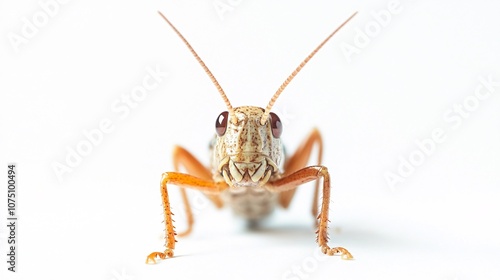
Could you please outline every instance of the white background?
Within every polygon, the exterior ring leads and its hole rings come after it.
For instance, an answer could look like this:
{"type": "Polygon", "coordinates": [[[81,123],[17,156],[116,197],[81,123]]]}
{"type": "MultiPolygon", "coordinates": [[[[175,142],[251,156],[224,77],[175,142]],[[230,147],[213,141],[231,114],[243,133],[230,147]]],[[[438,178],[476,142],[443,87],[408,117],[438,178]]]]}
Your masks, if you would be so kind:
{"type": "MultiPolygon", "coordinates": [[[[500,275],[500,204],[500,86],[493,87],[493,93],[474,104],[474,90],[481,85],[480,77],[500,82],[500,19],[497,1],[399,1],[401,12],[392,15],[390,21],[349,57],[341,49],[348,44],[356,47],[355,39],[361,29],[376,28],[373,14],[385,9],[390,1],[353,1],[349,5],[334,1],[231,1],[232,9],[218,15],[213,0],[189,1],[70,1],[63,3],[43,27],[16,48],[9,39],[14,33],[21,37],[25,20],[44,12],[38,1],[2,1],[0,5],[0,157],[5,174],[7,162],[18,163],[18,274],[8,273],[5,261],[0,262],[1,279],[239,279],[498,279],[500,275]],[[226,209],[219,212],[193,192],[196,224],[192,235],[177,242],[176,257],[152,266],[144,264],[147,253],[163,249],[159,182],[161,173],[172,170],[171,147],[180,143],[208,164],[207,148],[217,114],[226,109],[213,85],[176,35],[158,15],[157,10],[163,11],[188,39],[224,87],[233,105],[265,106],[276,89],[310,51],[355,10],[360,13],[316,55],[279,98],[275,107],[285,124],[282,138],[291,152],[315,125],[323,132],[325,146],[324,163],[332,173],[331,245],[348,247],[356,259],[348,262],[335,257],[317,259],[313,220],[310,215],[311,185],[302,186],[288,211],[279,210],[257,231],[250,231],[226,209]],[[52,165],[65,164],[68,151],[85,141],[84,131],[96,130],[102,120],[109,119],[114,128],[59,181],[52,165]],[[391,188],[384,177],[389,171],[397,175],[401,160],[420,152],[416,142],[430,137],[434,129],[441,129],[445,137],[413,172],[391,188]],[[113,110],[112,105],[128,95],[156,67],[169,74],[126,116],[113,110]],[[448,112],[468,100],[468,115],[458,123],[457,114],[448,112]]],[[[6,175],[2,176],[0,250],[2,256],[6,256],[6,175]]],[[[172,188],[172,203],[179,229],[186,228],[182,208],[177,192],[172,188]]]]}

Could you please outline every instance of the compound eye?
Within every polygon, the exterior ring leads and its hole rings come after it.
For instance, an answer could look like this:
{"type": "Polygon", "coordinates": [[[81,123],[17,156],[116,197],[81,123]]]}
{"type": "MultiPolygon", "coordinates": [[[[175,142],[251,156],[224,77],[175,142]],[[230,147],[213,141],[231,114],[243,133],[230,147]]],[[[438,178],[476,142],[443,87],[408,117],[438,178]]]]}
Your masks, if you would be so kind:
{"type": "Polygon", "coordinates": [[[224,111],[217,117],[215,125],[216,132],[218,136],[222,136],[225,134],[227,127],[228,118],[229,116],[227,111],[224,111]]]}
{"type": "Polygon", "coordinates": [[[280,119],[276,114],[271,112],[270,115],[271,121],[271,125],[272,133],[275,138],[279,138],[281,136],[282,132],[282,123],[280,119]]]}

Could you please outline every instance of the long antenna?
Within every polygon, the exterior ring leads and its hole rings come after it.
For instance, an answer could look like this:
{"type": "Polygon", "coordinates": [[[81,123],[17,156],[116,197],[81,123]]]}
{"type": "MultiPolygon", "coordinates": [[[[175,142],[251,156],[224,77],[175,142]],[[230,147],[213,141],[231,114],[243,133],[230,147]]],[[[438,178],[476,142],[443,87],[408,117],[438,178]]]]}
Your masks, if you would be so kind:
{"type": "Polygon", "coordinates": [[[215,85],[223,100],[228,110],[232,123],[236,123],[237,119],[235,115],[234,110],[227,97],[224,91],[214,76],[208,68],[203,61],[189,43],[184,37],[170,21],[159,11],[158,12],[160,15],[170,26],[181,39],[190,51],[201,66],[209,77],[214,85],[215,85]]]}
{"type": "Polygon", "coordinates": [[[292,73],[282,84],[276,92],[272,97],[266,108],[264,113],[260,121],[263,126],[269,115],[271,109],[277,99],[286,87],[292,80],[309,61],[329,40],[332,37],[346,24],[358,13],[355,12],[325,39],[308,55],[292,73]]]}

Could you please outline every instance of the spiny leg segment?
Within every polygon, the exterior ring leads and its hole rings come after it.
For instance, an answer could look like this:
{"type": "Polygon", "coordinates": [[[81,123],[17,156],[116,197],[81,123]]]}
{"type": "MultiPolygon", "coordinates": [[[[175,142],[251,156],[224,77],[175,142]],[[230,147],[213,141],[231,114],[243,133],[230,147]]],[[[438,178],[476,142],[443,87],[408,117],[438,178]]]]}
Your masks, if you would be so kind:
{"type": "Polygon", "coordinates": [[[330,176],[326,167],[322,166],[310,166],[299,170],[285,177],[283,177],[273,182],[266,187],[271,191],[280,192],[295,189],[300,185],[304,184],[313,180],[318,180],[323,179],[322,198],[322,203],[320,213],[318,216],[319,223],[317,233],[317,242],[323,253],[330,255],[340,254],[343,259],[353,259],[353,257],[348,250],[342,247],[337,247],[331,248],[328,244],[328,219],[330,199],[330,176]]]}
{"type": "Polygon", "coordinates": [[[173,257],[174,253],[176,239],[175,238],[176,232],[173,224],[171,208],[167,189],[167,185],[170,184],[176,185],[183,188],[187,187],[211,194],[217,194],[227,188],[226,182],[215,182],[210,180],[206,180],[187,174],[175,172],[167,172],[163,173],[160,186],[161,188],[162,201],[164,212],[165,232],[165,246],[166,248],[164,252],[153,252],[147,256],[146,263],[156,263],[156,258],[164,259],[167,257],[173,257]]]}
{"type": "MultiPolygon", "coordinates": [[[[210,170],[203,165],[198,159],[187,150],[179,146],[175,146],[173,152],[173,163],[175,172],[180,172],[181,167],[185,168],[187,174],[190,174],[199,178],[206,180],[211,180],[212,176],[210,170]]],[[[186,230],[178,233],[178,236],[182,237],[190,234],[192,230],[194,222],[194,218],[192,213],[190,204],[187,195],[185,188],[180,188],[180,191],[184,206],[187,219],[187,226],[188,226],[186,230]]],[[[223,206],[223,202],[218,194],[205,194],[208,199],[218,208],[220,208],[223,206]]]]}
{"type": "MultiPolygon", "coordinates": [[[[321,134],[317,129],[313,129],[313,130],[295,152],[294,154],[285,161],[284,168],[284,172],[283,176],[286,176],[306,167],[311,155],[312,151],[315,146],[317,147],[317,156],[316,165],[322,165],[323,146],[321,134]]],[[[289,205],[294,196],[296,189],[293,189],[279,194],[279,202],[282,207],[286,209],[289,205]]],[[[318,193],[320,180],[316,180],[315,183],[314,193],[312,207],[312,215],[316,221],[318,214],[318,193]]]]}

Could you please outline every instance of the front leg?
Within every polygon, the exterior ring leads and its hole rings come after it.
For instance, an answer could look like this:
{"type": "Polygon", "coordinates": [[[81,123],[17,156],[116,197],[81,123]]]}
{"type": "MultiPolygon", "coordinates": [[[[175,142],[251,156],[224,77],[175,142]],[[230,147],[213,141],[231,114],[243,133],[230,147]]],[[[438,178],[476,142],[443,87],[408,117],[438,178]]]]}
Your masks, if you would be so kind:
{"type": "Polygon", "coordinates": [[[268,184],[267,187],[270,191],[279,192],[287,191],[296,189],[297,187],[310,181],[323,179],[323,192],[322,203],[320,213],[317,218],[319,219],[317,234],[317,242],[323,253],[330,255],[342,254],[341,255],[343,259],[352,259],[353,257],[348,250],[342,247],[338,247],[332,248],[328,246],[328,219],[330,199],[330,176],[326,167],[322,166],[310,166],[299,170],[287,176],[281,178],[268,184]]]}
{"type": "MultiPolygon", "coordinates": [[[[185,149],[179,146],[175,146],[173,153],[173,160],[174,170],[178,173],[183,166],[187,173],[195,176],[202,179],[207,180],[212,180],[212,175],[209,169],[204,166],[195,156],[185,149]]],[[[185,188],[180,188],[180,191],[185,210],[187,221],[187,228],[185,231],[177,233],[180,237],[187,236],[192,230],[194,221],[193,216],[190,205],[185,188]]],[[[210,201],[218,208],[222,208],[223,204],[222,200],[219,195],[215,194],[205,194],[210,201]]]]}
{"type": "Polygon", "coordinates": [[[160,183],[162,199],[162,201],[164,212],[165,232],[166,230],[165,239],[165,244],[166,250],[163,252],[154,252],[148,255],[145,263],[156,263],[156,258],[164,259],[167,257],[173,257],[176,242],[175,237],[176,233],[173,224],[172,215],[167,188],[168,184],[176,185],[182,188],[189,187],[203,192],[209,194],[217,194],[227,188],[227,184],[224,182],[216,182],[209,180],[201,179],[197,177],[187,174],[175,172],[167,172],[162,175],[161,185],[160,183]]]}
{"type": "MultiPolygon", "coordinates": [[[[323,144],[322,137],[318,129],[315,128],[307,137],[303,143],[297,149],[285,162],[283,176],[286,176],[306,167],[311,155],[313,148],[316,147],[317,151],[317,159],[315,165],[322,165],[323,144]]],[[[280,193],[279,198],[279,202],[282,207],[287,208],[294,196],[296,189],[292,189],[292,190],[280,193]]],[[[312,214],[314,219],[316,219],[318,215],[318,198],[319,180],[316,180],[315,184],[312,207],[312,214]]]]}

